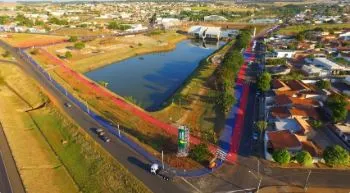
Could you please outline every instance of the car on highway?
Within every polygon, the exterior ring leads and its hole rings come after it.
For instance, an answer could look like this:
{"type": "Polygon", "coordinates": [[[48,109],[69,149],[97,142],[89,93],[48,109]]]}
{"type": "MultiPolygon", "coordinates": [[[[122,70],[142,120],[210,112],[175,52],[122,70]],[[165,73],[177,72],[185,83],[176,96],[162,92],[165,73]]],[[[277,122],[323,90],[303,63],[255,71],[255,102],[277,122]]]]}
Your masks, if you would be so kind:
{"type": "Polygon", "coordinates": [[[63,104],[68,108],[72,107],[73,106],[69,103],[67,102],[63,104]]]}
{"type": "Polygon", "coordinates": [[[109,143],[111,141],[109,137],[108,139],[108,137],[104,135],[100,135],[100,139],[107,143],[109,143]]]}

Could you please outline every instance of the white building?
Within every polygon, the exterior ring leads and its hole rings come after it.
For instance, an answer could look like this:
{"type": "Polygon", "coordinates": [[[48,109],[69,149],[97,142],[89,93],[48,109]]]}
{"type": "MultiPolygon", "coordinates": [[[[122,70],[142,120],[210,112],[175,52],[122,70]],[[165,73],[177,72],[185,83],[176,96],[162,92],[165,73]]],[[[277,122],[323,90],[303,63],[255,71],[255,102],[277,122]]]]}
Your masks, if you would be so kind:
{"type": "Polygon", "coordinates": [[[303,65],[301,69],[306,75],[311,76],[325,77],[325,76],[329,75],[328,71],[325,70],[314,65],[303,65]]]}
{"type": "Polygon", "coordinates": [[[350,76],[346,76],[348,77],[344,77],[346,78],[343,80],[345,84],[349,85],[350,87],[350,76]]]}
{"type": "Polygon", "coordinates": [[[313,63],[313,64],[326,70],[331,74],[339,74],[339,72],[344,71],[350,71],[350,69],[343,66],[341,66],[331,61],[326,58],[314,58],[313,63]]]}
{"type": "Polygon", "coordinates": [[[293,58],[295,54],[295,51],[291,50],[275,50],[275,53],[273,55],[274,57],[279,58],[293,58]]]}
{"type": "Polygon", "coordinates": [[[148,29],[149,28],[141,25],[143,24],[130,24],[131,28],[126,30],[126,32],[137,32],[144,31],[148,29]]]}
{"type": "Polygon", "coordinates": [[[350,31],[339,35],[339,38],[344,39],[346,41],[350,41],[350,31]]]}
{"type": "Polygon", "coordinates": [[[215,27],[197,26],[193,26],[189,28],[188,33],[189,34],[194,37],[196,38],[209,39],[220,39],[221,35],[221,28],[219,27],[215,27]]]}
{"type": "Polygon", "coordinates": [[[156,24],[163,26],[166,29],[168,29],[172,27],[179,26],[181,23],[179,19],[175,18],[157,18],[156,20],[156,24]]]}
{"type": "Polygon", "coordinates": [[[225,17],[216,15],[210,15],[208,16],[204,16],[204,21],[227,21],[227,19],[225,17]]]}

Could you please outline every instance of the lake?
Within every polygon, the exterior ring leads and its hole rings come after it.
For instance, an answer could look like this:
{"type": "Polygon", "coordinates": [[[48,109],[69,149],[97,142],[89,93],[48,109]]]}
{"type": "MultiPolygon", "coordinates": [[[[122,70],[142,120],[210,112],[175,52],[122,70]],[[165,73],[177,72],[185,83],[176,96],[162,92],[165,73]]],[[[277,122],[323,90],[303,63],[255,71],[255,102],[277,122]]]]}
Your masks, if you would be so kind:
{"type": "Polygon", "coordinates": [[[108,89],[124,97],[131,97],[136,100],[139,105],[143,108],[150,111],[155,110],[161,106],[184,82],[189,75],[194,71],[199,64],[201,60],[205,58],[219,48],[224,45],[224,42],[220,42],[212,44],[206,44],[192,40],[183,40],[177,44],[175,49],[168,52],[164,52],[148,54],[137,56],[118,62],[106,66],[87,73],[85,75],[96,82],[103,81],[108,82],[108,89]]]}

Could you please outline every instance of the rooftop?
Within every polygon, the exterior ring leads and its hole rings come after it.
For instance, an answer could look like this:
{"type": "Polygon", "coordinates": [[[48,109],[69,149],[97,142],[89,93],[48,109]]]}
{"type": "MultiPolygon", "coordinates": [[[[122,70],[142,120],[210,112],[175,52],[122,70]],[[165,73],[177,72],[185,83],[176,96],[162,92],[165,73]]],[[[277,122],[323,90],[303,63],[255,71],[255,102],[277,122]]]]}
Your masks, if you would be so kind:
{"type": "Polygon", "coordinates": [[[289,105],[292,104],[292,100],[286,95],[277,95],[275,98],[275,104],[279,106],[289,105]]]}
{"type": "Polygon", "coordinates": [[[320,120],[318,119],[320,118],[318,113],[315,108],[306,108],[298,107],[294,107],[289,110],[289,111],[293,117],[296,116],[301,117],[312,118],[316,120],[320,120]]]}
{"type": "Polygon", "coordinates": [[[301,148],[302,145],[295,135],[288,130],[283,130],[281,131],[276,131],[268,132],[267,134],[270,142],[274,150],[275,149],[280,149],[301,148]]]}
{"type": "Polygon", "coordinates": [[[282,119],[280,120],[275,122],[275,126],[276,130],[288,130],[292,132],[293,133],[297,133],[301,129],[299,124],[298,123],[295,119],[282,119]]]}
{"type": "Polygon", "coordinates": [[[343,69],[344,69],[344,67],[337,64],[331,61],[326,58],[318,57],[319,58],[314,58],[313,62],[316,64],[320,65],[320,64],[326,68],[330,70],[343,69]]]}
{"type": "Polygon", "coordinates": [[[280,118],[281,119],[290,117],[291,115],[287,107],[272,107],[270,110],[272,116],[276,118],[280,118]]]}
{"type": "Polygon", "coordinates": [[[291,88],[291,90],[297,91],[306,90],[310,89],[307,86],[300,81],[298,80],[290,80],[289,82],[288,80],[286,84],[291,88]]]}

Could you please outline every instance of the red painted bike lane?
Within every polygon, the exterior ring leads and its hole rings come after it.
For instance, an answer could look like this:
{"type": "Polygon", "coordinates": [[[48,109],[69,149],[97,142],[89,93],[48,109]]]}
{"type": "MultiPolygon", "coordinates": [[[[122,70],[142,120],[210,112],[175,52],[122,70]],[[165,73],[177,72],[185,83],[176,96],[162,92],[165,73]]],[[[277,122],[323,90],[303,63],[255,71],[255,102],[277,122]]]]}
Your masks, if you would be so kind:
{"type": "MultiPolygon", "coordinates": [[[[245,112],[247,107],[249,91],[249,86],[245,81],[246,71],[248,67],[248,62],[254,59],[254,56],[250,56],[249,58],[245,59],[245,61],[240,70],[238,73],[236,81],[236,85],[242,86],[242,94],[239,101],[239,108],[237,109],[235,123],[232,129],[231,141],[230,146],[230,150],[227,156],[227,161],[233,163],[237,162],[237,156],[241,140],[241,138],[244,128],[244,122],[245,112]]],[[[251,54],[251,45],[253,41],[254,40],[252,40],[249,46],[244,53],[251,54]]]]}

